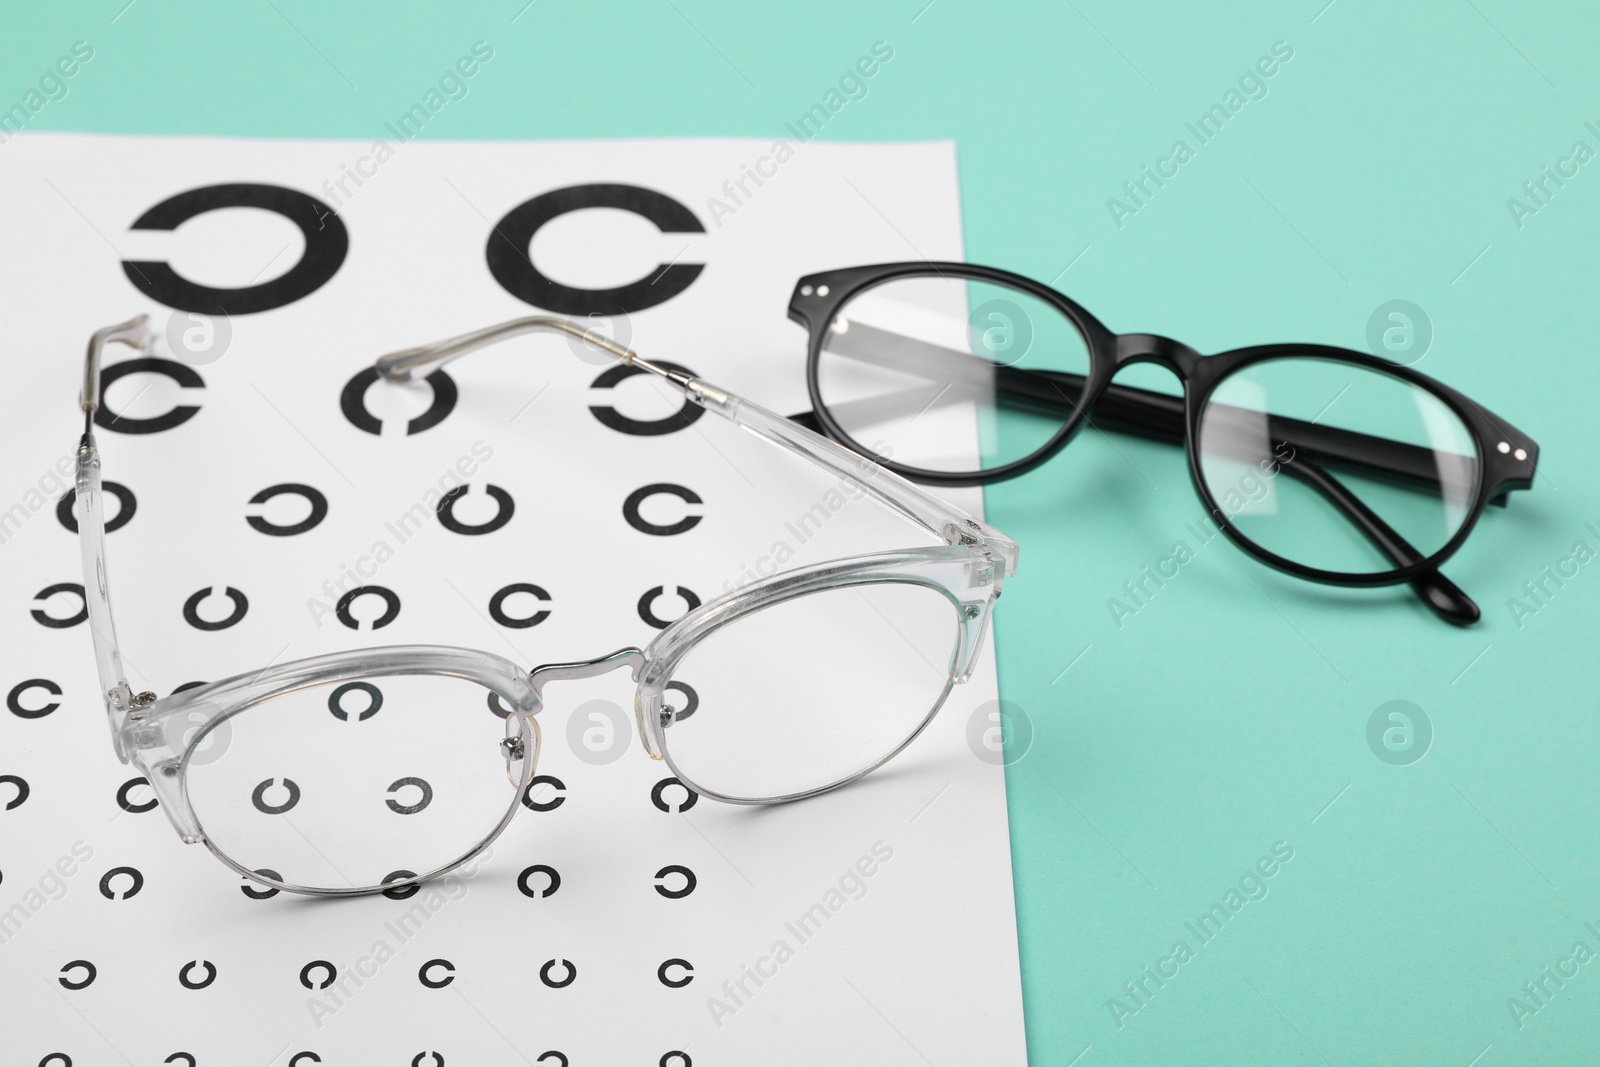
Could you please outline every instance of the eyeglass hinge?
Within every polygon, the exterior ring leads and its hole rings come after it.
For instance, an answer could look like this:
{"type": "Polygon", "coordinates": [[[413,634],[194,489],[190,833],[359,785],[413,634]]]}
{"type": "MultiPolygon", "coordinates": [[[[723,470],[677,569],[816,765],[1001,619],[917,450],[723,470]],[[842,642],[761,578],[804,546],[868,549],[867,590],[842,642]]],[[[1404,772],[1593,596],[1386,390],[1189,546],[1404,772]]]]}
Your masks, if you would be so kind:
{"type": "Polygon", "coordinates": [[[669,727],[679,721],[685,720],[695,713],[693,705],[681,711],[669,705],[663,705],[659,715],[660,724],[662,728],[669,727]]]}
{"type": "Polygon", "coordinates": [[[946,524],[943,533],[946,543],[953,546],[963,545],[970,546],[984,543],[981,534],[981,528],[973,519],[968,519],[961,523],[951,521],[946,524]]]}

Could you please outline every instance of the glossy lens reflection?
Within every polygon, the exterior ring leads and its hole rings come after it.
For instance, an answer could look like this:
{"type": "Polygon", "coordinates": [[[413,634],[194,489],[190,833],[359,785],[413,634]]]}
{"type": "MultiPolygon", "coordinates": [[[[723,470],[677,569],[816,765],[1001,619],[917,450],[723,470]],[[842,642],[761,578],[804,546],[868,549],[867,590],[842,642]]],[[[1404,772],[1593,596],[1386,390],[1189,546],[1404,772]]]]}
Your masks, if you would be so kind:
{"type": "Polygon", "coordinates": [[[843,304],[825,332],[816,374],[822,403],[841,428],[861,447],[904,466],[952,474],[972,473],[1016,463],[1045,447],[1069,422],[1089,366],[1088,346],[1072,321],[1043,300],[1011,287],[960,277],[919,277],[889,281],[869,288],[843,304]]]}
{"type": "Polygon", "coordinates": [[[1201,411],[1198,448],[1204,483],[1238,533],[1265,551],[1310,568],[1349,575],[1381,575],[1434,555],[1450,542],[1469,518],[1478,489],[1480,462],[1473,435],[1459,416],[1438,396],[1389,373],[1324,358],[1282,357],[1249,364],[1220,382],[1201,411]]]}
{"type": "MultiPolygon", "coordinates": [[[[783,799],[829,787],[875,766],[899,750],[918,731],[948,693],[961,616],[943,592],[919,584],[887,582],[830,590],[779,603],[731,623],[699,642],[675,670],[673,680],[690,684],[698,699],[692,713],[665,728],[667,755],[681,776],[696,789],[735,800],[783,799]]],[[[668,689],[667,704],[684,706],[680,692],[668,689]]]]}

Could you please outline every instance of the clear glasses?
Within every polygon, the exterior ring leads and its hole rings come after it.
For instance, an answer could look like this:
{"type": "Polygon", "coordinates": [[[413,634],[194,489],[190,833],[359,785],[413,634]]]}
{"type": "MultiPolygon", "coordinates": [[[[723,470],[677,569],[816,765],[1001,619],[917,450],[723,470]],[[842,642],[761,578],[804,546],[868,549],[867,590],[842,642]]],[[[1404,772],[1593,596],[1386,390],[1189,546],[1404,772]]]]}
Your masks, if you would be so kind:
{"type": "Polygon", "coordinates": [[[954,685],[970,677],[1002,580],[1016,570],[1017,547],[1004,535],[860,456],[748,401],[664,367],[562,319],[533,316],[384,357],[376,364],[383,379],[401,382],[486,344],[537,329],[568,333],[674,385],[691,401],[861,489],[944,543],[850,558],[774,574],[703,605],[667,626],[650,644],[585,661],[523,668],[491,653],[450,647],[399,646],[333,654],[271,666],[167,696],[133,692],[121,664],[107,581],[100,455],[92,431],[100,393],[102,350],[112,342],[147,352],[154,339],[143,316],[94,333],[88,348],[81,403],[86,422],[78,450],[75,504],[96,662],[117,755],[142,769],[183,841],[204,844],[235,871],[273,888],[328,896],[366,893],[415,883],[448,871],[486,848],[528,799],[541,747],[538,720],[547,683],[627,669],[636,681],[636,721],[646,753],[703,796],[736,804],[797,800],[839,787],[873,770],[905,748],[931,720],[954,685]],[[486,702],[506,713],[504,723],[484,711],[486,702]]]}
{"type": "Polygon", "coordinates": [[[1193,483],[1217,527],[1244,550],[1286,573],[1332,585],[1371,586],[1408,582],[1436,614],[1456,624],[1477,621],[1480,608],[1438,569],[1463,543],[1488,503],[1504,505],[1509,491],[1531,488],[1539,448],[1530,438],[1466,397],[1408,367],[1365,353],[1316,345],[1267,345],[1205,356],[1168,337],[1113,333],[1068,297],[1023,276],[969,264],[918,262],[835,270],[801,279],[791,299],[790,316],[810,331],[808,371],[814,426],[914,481],[938,485],[986,484],[1028,472],[1059,452],[1084,423],[1188,446],[1193,483]],[[1141,361],[1165,366],[1179,378],[1181,395],[1111,384],[1122,368],[1141,361]]]}

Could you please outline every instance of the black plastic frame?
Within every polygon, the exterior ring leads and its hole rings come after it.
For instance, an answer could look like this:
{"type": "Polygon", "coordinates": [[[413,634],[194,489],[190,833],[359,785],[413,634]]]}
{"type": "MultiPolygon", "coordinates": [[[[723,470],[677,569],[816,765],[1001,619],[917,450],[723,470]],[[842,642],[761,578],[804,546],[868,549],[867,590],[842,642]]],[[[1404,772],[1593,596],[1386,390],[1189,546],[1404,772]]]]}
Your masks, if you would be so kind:
{"type": "MultiPolygon", "coordinates": [[[[1008,271],[964,263],[917,261],[848,268],[809,275],[798,280],[789,305],[789,317],[809,330],[807,377],[815,424],[834,439],[912,480],[940,486],[984,485],[1025,474],[1057,455],[1085,423],[1186,446],[1191,481],[1211,517],[1234,544],[1266,564],[1294,576],[1335,586],[1366,587],[1408,583],[1439,616],[1458,624],[1475,623],[1482,613],[1472,599],[1441,574],[1438,568],[1462,546],[1489,502],[1504,506],[1510,491],[1531,488],[1540,449],[1531,438],[1457,391],[1402,364],[1364,352],[1315,344],[1267,344],[1207,355],[1159,334],[1115,334],[1079,304],[1047,285],[1008,271]],[[1201,414],[1220,381],[1255,362],[1287,356],[1321,358],[1390,374],[1437,397],[1460,418],[1473,437],[1478,459],[1478,480],[1470,512],[1451,541],[1426,558],[1310,459],[1285,461],[1284,472],[1312,483],[1394,561],[1411,560],[1389,571],[1355,574],[1311,568],[1262,548],[1237,530],[1206,484],[1197,447],[1201,414]],[[926,470],[880,458],[844,430],[822,402],[818,370],[828,326],[845,302],[879,284],[912,277],[942,277],[984,281],[1015,288],[1051,305],[1075,324],[1089,349],[1089,376],[999,368],[1000,388],[1065,409],[1062,429],[1025,459],[989,470],[961,473],[926,470]],[[1135,363],[1153,363],[1170,369],[1182,383],[1183,397],[1111,384],[1118,371],[1135,363]]],[[[1295,420],[1276,420],[1302,436],[1298,447],[1404,480],[1426,478],[1416,446],[1295,420]]]]}

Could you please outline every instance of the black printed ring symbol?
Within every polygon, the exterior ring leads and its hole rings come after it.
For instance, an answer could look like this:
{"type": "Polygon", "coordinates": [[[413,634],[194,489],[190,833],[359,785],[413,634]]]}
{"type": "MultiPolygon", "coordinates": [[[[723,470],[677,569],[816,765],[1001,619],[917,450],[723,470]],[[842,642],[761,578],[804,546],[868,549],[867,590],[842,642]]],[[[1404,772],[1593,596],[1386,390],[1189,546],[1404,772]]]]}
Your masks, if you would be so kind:
{"type": "Polygon", "coordinates": [[[514,514],[514,502],[508,492],[497,486],[486,483],[485,492],[497,502],[496,515],[485,523],[474,525],[465,524],[455,518],[454,509],[457,502],[468,492],[469,486],[465,485],[456,486],[445,493],[436,506],[436,514],[441,525],[452,533],[473,536],[491,533],[505,526],[514,514]]]}
{"type": "Polygon", "coordinates": [[[537,864],[525,868],[518,876],[517,885],[520,892],[525,896],[532,898],[542,898],[551,896],[559,889],[562,881],[561,877],[555,868],[542,864],[537,864]],[[530,878],[536,874],[544,874],[548,879],[548,884],[542,889],[536,889],[530,885],[530,878]]]}
{"type": "Polygon", "coordinates": [[[80,990],[91,984],[97,976],[97,968],[89,961],[80,959],[69,962],[60,969],[61,976],[58,980],[60,985],[69,990],[80,990]],[[81,970],[85,973],[82,979],[75,980],[67,977],[67,972],[73,970],[81,970]]]}
{"type": "Polygon", "coordinates": [[[349,713],[342,705],[344,695],[357,690],[367,695],[369,699],[366,707],[357,713],[357,722],[364,721],[377,713],[382,708],[383,698],[381,691],[373,684],[359,681],[342,684],[332,691],[328,700],[328,708],[333,716],[342,721],[348,721],[349,713]]]}
{"type": "MultiPolygon", "coordinates": [[[[102,488],[117,498],[119,505],[117,515],[104,522],[104,530],[108,533],[121,529],[132,519],[137,508],[137,501],[132,491],[122,484],[107,480],[102,483],[102,488]]],[[[56,515],[61,525],[74,534],[78,533],[78,525],[75,513],[76,490],[69,490],[59,499],[56,511],[56,515]]]]}
{"type": "Polygon", "coordinates": [[[654,888],[662,896],[669,899],[680,899],[692,893],[697,885],[697,878],[690,868],[680,865],[666,865],[655,873],[656,882],[654,888]],[[685,880],[681,888],[673,889],[661,883],[671,875],[681,875],[685,880]]]}
{"type": "Polygon", "coordinates": [[[29,797],[31,790],[29,785],[23,778],[9,774],[2,774],[0,778],[0,785],[12,785],[16,790],[16,795],[4,805],[4,810],[12,810],[23,804],[29,797]]]}
{"type": "Polygon", "coordinates": [[[528,616],[519,618],[509,616],[504,609],[504,601],[515,594],[530,594],[541,602],[548,603],[550,599],[549,593],[541,587],[532,583],[523,582],[508,585],[500,589],[491,598],[489,605],[489,614],[496,623],[509,628],[529,628],[540,623],[549,617],[550,613],[548,609],[539,610],[528,616]]]}
{"type": "Polygon", "coordinates": [[[397,594],[385,587],[373,585],[355,587],[345,593],[336,604],[335,609],[336,616],[343,625],[353,630],[361,628],[362,623],[356,619],[351,611],[351,607],[361,596],[372,595],[380,597],[386,605],[384,612],[370,624],[370,629],[374,630],[387,626],[398,616],[400,609],[400,600],[397,594]]]}
{"type": "Polygon", "coordinates": [[[416,872],[402,869],[391,872],[383,878],[381,883],[390,887],[382,890],[382,895],[388,898],[397,900],[409,898],[421,890],[421,884],[416,882],[400,885],[389,885],[392,883],[417,878],[416,872]]]}
{"type": "Polygon", "coordinates": [[[309,514],[305,519],[297,523],[286,525],[273,525],[264,516],[257,514],[246,515],[246,520],[253,529],[270,536],[294,536],[308,531],[319,525],[328,515],[328,501],[324,494],[310,486],[296,483],[283,483],[266,488],[252,496],[248,503],[254,505],[263,504],[281,495],[298,495],[306,499],[310,506],[309,514]]]}
{"type": "Polygon", "coordinates": [[[324,960],[313,960],[302,967],[299,976],[300,983],[307,989],[325,989],[332,985],[337,976],[337,969],[331,962],[324,960]],[[310,973],[315,970],[324,970],[325,976],[322,981],[314,983],[310,973]]]}
{"type": "Polygon", "coordinates": [[[85,622],[88,618],[87,602],[83,585],[76,583],[57,583],[42,589],[35,597],[35,603],[44,601],[57,594],[66,593],[78,597],[81,602],[80,609],[71,616],[60,618],[49,615],[42,606],[35,608],[30,612],[35,621],[44,626],[58,629],[69,628],[85,622]]]}
{"type": "Polygon", "coordinates": [[[442,988],[452,983],[455,976],[453,966],[450,961],[440,958],[428,960],[419,968],[418,977],[422,985],[434,989],[442,988]],[[447,972],[442,978],[433,978],[430,972],[437,969],[447,972]]]}
{"type": "Polygon", "coordinates": [[[636,490],[625,499],[622,510],[625,520],[631,527],[644,533],[656,536],[669,536],[686,532],[700,523],[704,516],[690,513],[675,523],[661,525],[650,523],[643,518],[640,511],[643,501],[654,495],[673,495],[689,505],[698,505],[704,503],[700,496],[686,487],[668,483],[654,483],[636,490]]]}
{"type": "Polygon", "coordinates": [[[658,980],[665,986],[672,988],[681,988],[693,981],[694,975],[692,965],[686,960],[679,958],[665,960],[658,968],[658,980]],[[681,977],[675,978],[669,976],[668,971],[674,967],[682,971],[681,977]]]}
{"type": "Polygon", "coordinates": [[[658,1062],[658,1067],[692,1067],[692,1060],[687,1053],[680,1050],[672,1050],[662,1055],[658,1062]],[[671,1065],[668,1061],[674,1061],[671,1065]]]}
{"type": "Polygon", "coordinates": [[[302,1061],[308,1061],[314,1063],[322,1063],[321,1057],[312,1051],[302,1051],[291,1057],[285,1067],[301,1067],[302,1061]]]}
{"type": "Polygon", "coordinates": [[[623,286],[607,289],[584,289],[558,283],[535,266],[528,251],[539,229],[558,217],[587,209],[606,208],[630,212],[652,223],[660,233],[704,233],[706,229],[694,213],[677,199],[652,189],[619,183],[592,183],[555,189],[538,195],[512,208],[494,225],[485,250],[486,262],[493,277],[509,294],[533,306],[565,315],[617,315],[641,310],[661,304],[687,289],[703,271],[705,265],[673,261],[651,269],[647,274],[623,286]]]}
{"type": "Polygon", "coordinates": [[[205,383],[200,374],[187,364],[158,357],[141,357],[123,361],[103,368],[100,381],[101,403],[94,416],[94,424],[109,431],[130,434],[146,434],[164,431],[185,423],[201,409],[196,405],[178,405],[158,417],[137,418],[121,414],[112,408],[108,402],[111,386],[125,376],[137,373],[159,374],[169,378],[181,388],[204,389],[205,383]]]}
{"type": "Polygon", "coordinates": [[[179,980],[181,985],[188,989],[195,990],[204,989],[213,983],[217,976],[217,969],[210,961],[200,960],[192,960],[183,966],[179,972],[179,980]],[[196,980],[190,977],[191,972],[197,968],[204,969],[205,975],[204,979],[196,980]]]}
{"type": "Polygon", "coordinates": [[[172,1053],[161,1062],[169,1064],[174,1063],[180,1060],[184,1062],[185,1067],[197,1067],[197,1060],[191,1053],[181,1052],[172,1053]]]}
{"type": "Polygon", "coordinates": [[[242,592],[234,587],[228,586],[222,591],[232,603],[232,612],[224,618],[216,621],[209,621],[201,618],[198,612],[199,604],[216,591],[214,587],[203,588],[197,591],[186,600],[183,607],[183,617],[191,626],[204,631],[217,631],[229,628],[235,625],[245,617],[249,606],[248,600],[242,592]]]}
{"type": "MultiPolygon", "coordinates": [[[[665,594],[665,587],[657,586],[645,592],[638,602],[638,612],[642,620],[654,628],[663,629],[672,624],[669,620],[661,620],[653,611],[654,602],[665,594]]],[[[679,586],[675,588],[676,594],[687,603],[687,611],[693,611],[701,605],[699,598],[688,587],[679,586]]]]}
{"type": "MultiPolygon", "coordinates": [[[[613,407],[605,405],[591,405],[589,411],[604,425],[616,431],[636,436],[656,436],[672,433],[690,426],[704,414],[705,408],[686,399],[681,408],[669,416],[655,420],[639,420],[623,415],[613,407]]],[[[617,364],[602,372],[592,383],[591,388],[612,388],[622,381],[639,374],[648,373],[630,364],[617,364]]],[[[683,366],[664,360],[655,361],[657,366],[694,378],[694,372],[683,366]]]]}
{"type": "Polygon", "coordinates": [[[491,691],[487,695],[486,703],[491,712],[501,719],[508,718],[512,710],[497,693],[491,691]]]}
{"type": "Polygon", "coordinates": [[[58,1052],[53,1053],[49,1053],[40,1060],[38,1067],[72,1067],[73,1063],[71,1057],[64,1053],[58,1052]]]}
{"type": "Polygon", "coordinates": [[[419,813],[428,806],[433,798],[433,791],[429,783],[418,777],[409,776],[398,779],[390,785],[388,792],[392,794],[404,788],[415,787],[421,791],[420,799],[415,804],[402,804],[391,796],[386,799],[385,803],[395,813],[406,815],[419,813]]]}
{"type": "MultiPolygon", "coordinates": [[[[280,890],[275,887],[253,885],[248,882],[240,886],[242,893],[251,899],[260,900],[271,898],[279,894],[280,890]]],[[[253,870],[254,874],[282,882],[282,877],[281,873],[273,869],[264,868],[253,870]]]]}
{"type": "Polygon", "coordinates": [[[544,963],[540,969],[540,981],[549,988],[563,988],[571,984],[575,980],[577,972],[575,965],[564,959],[552,959],[544,963]],[[564,968],[565,974],[562,979],[553,979],[550,974],[558,965],[564,968]]]}
{"type": "MultiPolygon", "coordinates": [[[[365,397],[368,390],[380,377],[375,366],[368,366],[355,374],[343,388],[340,398],[341,410],[349,422],[358,429],[376,435],[381,433],[383,423],[365,406],[365,397]]],[[[419,433],[438,425],[452,412],[458,398],[458,390],[452,378],[442,370],[436,370],[422,379],[432,388],[433,400],[428,409],[407,423],[407,435],[419,433]]]]}
{"type": "Polygon", "coordinates": [[[563,1053],[553,1050],[549,1050],[536,1057],[535,1063],[544,1064],[550,1061],[554,1061],[555,1067],[570,1067],[570,1062],[567,1056],[563,1053]]]}
{"type": "Polygon", "coordinates": [[[142,776],[130,779],[121,785],[116,794],[116,800],[120,808],[130,813],[143,813],[155,809],[158,805],[158,801],[153,795],[148,801],[141,803],[135,803],[130,800],[130,793],[135,788],[148,785],[148,779],[142,776]]]}
{"type": "Polygon", "coordinates": [[[105,872],[99,883],[99,892],[106,898],[112,900],[126,900],[138,895],[144,884],[144,878],[141,872],[135,868],[127,866],[120,866],[105,872]],[[119,893],[111,886],[112,880],[120,875],[126,875],[131,881],[126,891],[119,893]]]}
{"type": "Polygon", "coordinates": [[[411,1062],[411,1067],[422,1067],[422,1060],[426,1057],[431,1057],[433,1062],[432,1067],[445,1067],[445,1060],[443,1056],[436,1052],[428,1052],[420,1052],[414,1056],[411,1062]]]}
{"type": "Polygon", "coordinates": [[[684,813],[694,806],[698,799],[698,794],[684,784],[676,777],[668,777],[659,781],[652,789],[651,798],[653,805],[663,812],[670,813],[684,813]],[[685,794],[685,798],[681,804],[676,807],[670,806],[664,798],[665,791],[671,787],[681,788],[685,794]]]}
{"type": "Polygon", "coordinates": [[[255,808],[265,814],[273,815],[285,813],[295,807],[301,796],[300,788],[292,779],[284,778],[282,779],[268,779],[259,783],[252,792],[252,803],[255,808]],[[276,805],[270,804],[265,800],[266,791],[279,782],[287,792],[287,799],[281,804],[276,805]]]}
{"type": "Polygon", "coordinates": [[[297,226],[305,241],[300,259],[286,272],[266,281],[239,288],[216,288],[195,283],[179,274],[166,261],[124,261],[122,265],[128,280],[145,295],[173,309],[209,315],[240,315],[272,310],[292,303],[318,290],[335,275],[347,256],[350,235],[339,216],[322,201],[300,190],[263,183],[226,183],[193,188],[168,197],[142,214],[129,228],[138,231],[173,231],[189,220],[206,213],[229,208],[251,208],[276,213],[297,226]]]}
{"type": "Polygon", "coordinates": [[[51,696],[59,697],[63,692],[59,685],[48,679],[34,678],[20,682],[11,689],[6,700],[6,706],[12,714],[25,719],[37,719],[48,715],[59,708],[60,704],[54,701],[35,707],[25,707],[21,701],[22,694],[32,689],[42,689],[51,696]]]}
{"type": "Polygon", "coordinates": [[[560,793],[564,792],[566,785],[557,777],[546,775],[536,775],[528,784],[521,796],[522,803],[530,810],[544,812],[550,811],[562,805],[566,799],[565,795],[558,795],[547,801],[534,801],[531,797],[536,786],[548,784],[560,793]]]}

